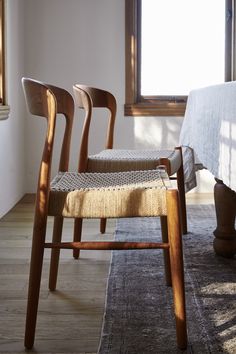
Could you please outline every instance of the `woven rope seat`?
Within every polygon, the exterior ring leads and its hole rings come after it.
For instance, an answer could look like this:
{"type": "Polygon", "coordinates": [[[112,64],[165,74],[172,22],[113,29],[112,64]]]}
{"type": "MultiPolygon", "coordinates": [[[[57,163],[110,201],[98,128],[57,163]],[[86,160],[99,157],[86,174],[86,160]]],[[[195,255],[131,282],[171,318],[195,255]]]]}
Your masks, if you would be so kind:
{"type": "Polygon", "coordinates": [[[181,164],[181,153],[177,150],[134,150],[112,149],[106,149],[94,155],[89,155],[88,160],[87,171],[94,172],[114,172],[125,171],[155,169],[160,164],[160,159],[168,158],[170,162],[171,174],[175,173],[179,168],[181,164]]]}
{"type": "Polygon", "coordinates": [[[49,214],[54,216],[59,215],[66,217],[91,217],[89,218],[112,217],[141,216],[151,216],[166,215],[166,188],[171,186],[167,173],[160,168],[155,170],[137,171],[117,173],[89,173],[61,172],[55,177],[51,183],[49,203],[49,214]]]}

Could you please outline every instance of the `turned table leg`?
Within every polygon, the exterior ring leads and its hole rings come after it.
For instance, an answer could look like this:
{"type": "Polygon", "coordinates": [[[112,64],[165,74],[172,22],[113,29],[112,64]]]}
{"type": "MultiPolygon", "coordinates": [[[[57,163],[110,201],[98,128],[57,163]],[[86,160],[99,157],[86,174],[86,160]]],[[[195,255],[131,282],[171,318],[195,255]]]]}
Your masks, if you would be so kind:
{"type": "Polygon", "coordinates": [[[216,179],[216,184],[214,188],[215,208],[216,212],[217,226],[216,230],[214,232],[215,239],[214,240],[214,249],[217,254],[228,258],[233,257],[236,252],[236,234],[235,225],[236,203],[236,193],[229,188],[220,180],[216,179]]]}

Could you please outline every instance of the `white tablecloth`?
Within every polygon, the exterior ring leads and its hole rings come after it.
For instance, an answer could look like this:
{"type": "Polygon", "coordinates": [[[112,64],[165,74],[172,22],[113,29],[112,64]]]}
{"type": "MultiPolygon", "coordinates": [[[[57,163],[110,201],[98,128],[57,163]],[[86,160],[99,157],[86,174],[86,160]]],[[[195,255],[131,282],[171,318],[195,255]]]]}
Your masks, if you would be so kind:
{"type": "MultiPolygon", "coordinates": [[[[180,135],[180,145],[193,149],[193,150],[201,164],[211,172],[215,178],[222,180],[231,189],[236,190],[236,81],[207,87],[200,89],[191,91],[188,98],[185,116],[180,135]]],[[[194,165],[193,158],[189,152],[189,149],[183,149],[184,167],[186,178],[189,178],[189,185],[191,190],[191,179],[194,186],[194,165]],[[185,171],[192,169],[187,175],[185,171]]]]}

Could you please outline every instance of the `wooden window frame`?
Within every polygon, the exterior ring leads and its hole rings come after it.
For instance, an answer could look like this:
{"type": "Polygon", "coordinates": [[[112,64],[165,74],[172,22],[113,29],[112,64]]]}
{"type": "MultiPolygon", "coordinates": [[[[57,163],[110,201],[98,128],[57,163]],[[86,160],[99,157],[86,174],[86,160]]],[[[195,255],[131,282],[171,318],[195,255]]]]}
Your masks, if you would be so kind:
{"type": "Polygon", "coordinates": [[[5,17],[4,0],[0,0],[0,104],[1,104],[5,105],[6,101],[5,82],[5,29],[4,25],[5,21],[5,17]]]}
{"type": "MultiPolygon", "coordinates": [[[[140,49],[141,43],[140,35],[141,31],[141,0],[126,0],[125,5],[125,23],[126,29],[125,31],[126,71],[125,104],[124,111],[125,116],[184,116],[186,106],[187,96],[141,96],[140,91],[140,59],[141,53],[140,49]]],[[[225,61],[225,81],[229,81],[233,80],[233,64],[234,62],[233,57],[234,53],[233,48],[234,38],[234,10],[235,0],[225,0],[227,12],[226,13],[226,26],[225,61]]]]}
{"type": "Polygon", "coordinates": [[[5,27],[5,8],[6,4],[5,0],[0,0],[0,120],[3,120],[8,118],[10,110],[10,108],[7,104],[6,85],[6,68],[5,63],[6,53],[5,42],[6,38],[5,27]]]}

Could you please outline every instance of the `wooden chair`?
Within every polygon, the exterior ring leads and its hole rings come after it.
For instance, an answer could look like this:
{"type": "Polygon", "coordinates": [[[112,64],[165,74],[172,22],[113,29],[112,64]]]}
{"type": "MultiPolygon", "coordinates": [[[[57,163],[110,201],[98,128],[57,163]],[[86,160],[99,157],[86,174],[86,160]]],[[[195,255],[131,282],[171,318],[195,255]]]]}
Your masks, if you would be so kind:
{"type": "Polygon", "coordinates": [[[59,256],[60,249],[118,250],[135,249],[160,249],[164,250],[167,283],[172,285],[175,311],[177,342],[178,347],[184,349],[187,345],[184,282],[182,247],[178,190],[171,188],[169,179],[164,169],[115,173],[90,173],[68,172],[69,153],[74,110],[74,103],[70,94],[62,89],[23,77],[22,82],[27,105],[31,114],[46,117],[47,125],[44,148],[39,173],[34,222],[28,296],[25,338],[25,347],[31,349],[34,343],[44,249],[51,248],[52,252],[50,268],[49,288],[52,292],[56,287],[59,256]],[[162,225],[162,231],[163,242],[75,242],[62,242],[62,226],[64,217],[77,218],[96,218],[139,217],[153,216],[160,216],[162,225]],[[59,171],[55,178],[51,181],[51,167],[57,112],[65,115],[66,123],[60,158],[59,171]],[[54,216],[54,226],[52,242],[46,242],[47,215],[54,216]]]}
{"type": "MultiPolygon", "coordinates": [[[[183,233],[187,234],[187,225],[186,206],[184,180],[182,154],[181,147],[178,147],[173,150],[127,150],[113,149],[113,140],[116,111],[116,99],[111,93],[100,89],[77,84],[73,87],[74,91],[75,99],[77,106],[85,110],[85,118],[80,148],[79,171],[84,172],[116,172],[136,170],[149,170],[154,169],[159,165],[165,165],[169,176],[176,174],[176,178],[172,176],[171,179],[177,179],[177,183],[180,195],[181,211],[181,220],[183,233]],[[89,136],[90,124],[92,117],[93,109],[102,107],[109,110],[110,114],[107,131],[107,136],[104,150],[97,154],[90,156],[88,155],[89,145],[89,136]]],[[[78,241],[81,233],[82,220],[77,220],[75,230],[75,240],[78,241]]],[[[101,219],[100,229],[101,233],[105,233],[106,223],[106,219],[101,219]]],[[[74,252],[75,259],[79,256],[78,252],[74,252]]]]}

